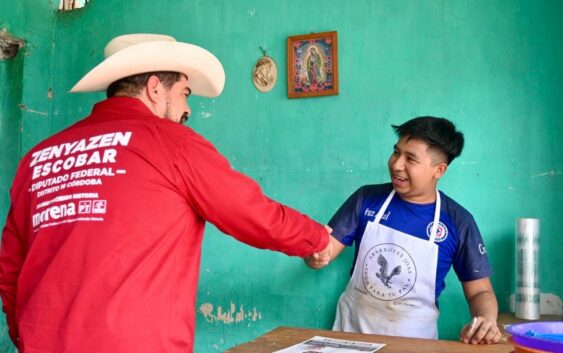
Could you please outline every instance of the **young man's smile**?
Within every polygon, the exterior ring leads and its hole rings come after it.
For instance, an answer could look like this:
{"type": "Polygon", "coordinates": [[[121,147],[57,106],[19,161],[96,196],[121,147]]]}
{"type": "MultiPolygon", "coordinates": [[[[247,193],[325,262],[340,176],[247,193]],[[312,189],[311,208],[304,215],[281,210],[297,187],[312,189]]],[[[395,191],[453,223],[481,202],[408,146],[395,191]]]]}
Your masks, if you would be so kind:
{"type": "Polygon", "coordinates": [[[446,163],[442,162],[439,154],[429,149],[427,143],[407,136],[399,139],[389,160],[388,164],[391,180],[396,191],[404,200],[415,203],[429,203],[434,202],[436,185],[438,180],[443,174],[447,167],[446,163]]]}

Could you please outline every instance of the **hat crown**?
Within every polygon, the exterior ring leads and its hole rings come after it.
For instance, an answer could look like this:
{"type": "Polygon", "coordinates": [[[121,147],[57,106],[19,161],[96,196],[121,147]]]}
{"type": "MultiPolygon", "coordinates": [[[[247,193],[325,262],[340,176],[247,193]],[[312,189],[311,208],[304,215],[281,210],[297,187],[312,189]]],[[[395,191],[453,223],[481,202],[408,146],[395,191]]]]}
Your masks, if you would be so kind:
{"type": "Polygon", "coordinates": [[[134,45],[146,42],[159,41],[166,41],[175,42],[176,40],[174,37],[166,35],[154,34],[146,34],[142,33],[140,34],[133,34],[121,35],[114,38],[105,46],[104,51],[104,57],[107,58],[121,50],[134,45]]]}
{"type": "Polygon", "coordinates": [[[203,48],[193,44],[176,41],[172,36],[156,34],[128,34],[116,37],[109,42],[104,49],[105,60],[92,69],[72,88],[70,92],[92,92],[106,90],[111,83],[128,76],[144,73],[163,71],[178,72],[186,75],[190,81],[190,88],[193,95],[208,97],[216,97],[220,95],[224,87],[225,81],[225,73],[221,63],[212,53],[203,48]]]}

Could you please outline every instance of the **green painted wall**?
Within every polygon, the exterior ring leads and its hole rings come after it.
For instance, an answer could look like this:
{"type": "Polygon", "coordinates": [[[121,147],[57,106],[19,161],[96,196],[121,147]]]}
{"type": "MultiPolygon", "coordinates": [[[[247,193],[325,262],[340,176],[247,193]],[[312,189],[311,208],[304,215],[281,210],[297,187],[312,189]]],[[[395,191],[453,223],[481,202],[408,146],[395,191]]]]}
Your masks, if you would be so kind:
{"type": "MultiPolygon", "coordinates": [[[[0,177],[3,184],[13,176],[14,161],[8,146],[21,146],[20,155],[40,140],[86,115],[103,94],[70,95],[65,92],[86,72],[102,59],[102,47],[115,35],[133,32],[162,32],[204,46],[216,54],[224,64],[228,80],[223,95],[215,100],[192,98],[193,116],[189,124],[210,139],[237,169],[258,180],[267,194],[300,210],[325,223],[347,196],[362,184],[387,182],[386,162],[395,141],[389,125],[420,115],[444,116],[454,120],[467,137],[466,150],[455,162],[439,186],[472,212],[480,227],[496,274],[492,279],[502,310],[509,310],[508,298],[514,288],[514,219],[520,217],[542,218],[541,291],[562,296],[561,268],[563,196],[563,118],[563,46],[562,1],[473,0],[469,1],[363,0],[353,1],[202,1],[92,0],[84,9],[68,13],[57,12],[56,5],[40,0],[6,0],[0,6],[0,24],[29,43],[24,55],[12,63],[0,62],[0,116],[2,159],[0,177]],[[285,42],[286,36],[337,29],[339,44],[340,95],[328,97],[290,100],[286,98],[285,42]],[[260,45],[278,62],[279,82],[268,95],[257,92],[251,82],[251,68],[260,55],[260,45]],[[20,118],[22,134],[13,135],[20,118]]],[[[330,328],[337,299],[346,282],[353,251],[347,251],[327,269],[315,272],[306,268],[300,259],[250,248],[219,233],[213,226],[207,226],[199,290],[196,347],[197,353],[220,352],[280,325],[330,328]]],[[[455,275],[451,274],[441,300],[440,337],[454,339],[469,314],[458,315],[465,302],[455,275]]],[[[6,185],[2,185],[0,216],[6,214],[6,185]]]]}

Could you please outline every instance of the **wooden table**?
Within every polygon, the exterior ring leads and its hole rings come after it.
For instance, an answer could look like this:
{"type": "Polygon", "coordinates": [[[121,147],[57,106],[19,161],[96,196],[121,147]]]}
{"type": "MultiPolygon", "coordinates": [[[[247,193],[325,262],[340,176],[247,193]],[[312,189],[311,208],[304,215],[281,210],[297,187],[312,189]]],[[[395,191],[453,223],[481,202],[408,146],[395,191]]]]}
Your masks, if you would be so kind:
{"type": "Polygon", "coordinates": [[[388,353],[474,353],[509,353],[514,351],[513,347],[505,343],[493,345],[471,345],[453,341],[420,339],[400,337],[339,332],[323,330],[283,327],[279,327],[252,341],[232,348],[223,353],[271,353],[304,341],[315,336],[320,336],[333,338],[387,344],[377,352],[388,353]]]}

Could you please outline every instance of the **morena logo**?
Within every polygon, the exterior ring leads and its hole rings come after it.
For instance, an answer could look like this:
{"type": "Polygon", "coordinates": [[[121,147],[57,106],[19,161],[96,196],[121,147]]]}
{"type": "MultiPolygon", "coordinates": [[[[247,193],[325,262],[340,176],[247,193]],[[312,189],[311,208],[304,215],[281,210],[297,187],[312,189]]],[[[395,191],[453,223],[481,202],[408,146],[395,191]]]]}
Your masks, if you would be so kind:
{"type": "Polygon", "coordinates": [[[51,206],[40,212],[33,214],[32,219],[32,223],[34,227],[38,227],[41,223],[52,220],[57,220],[64,217],[72,216],[76,215],[76,208],[75,203],[72,202],[64,204],[51,206]]]}

